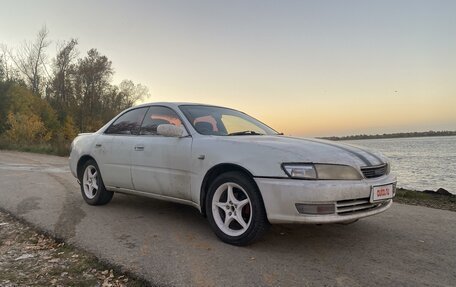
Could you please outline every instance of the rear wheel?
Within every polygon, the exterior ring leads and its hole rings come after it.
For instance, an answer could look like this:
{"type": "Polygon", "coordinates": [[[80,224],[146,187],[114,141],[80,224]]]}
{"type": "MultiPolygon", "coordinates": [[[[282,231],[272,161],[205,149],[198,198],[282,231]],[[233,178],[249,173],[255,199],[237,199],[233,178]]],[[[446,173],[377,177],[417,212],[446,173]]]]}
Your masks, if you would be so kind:
{"type": "Polygon", "coordinates": [[[106,204],[111,201],[114,192],[106,190],[97,164],[94,160],[88,160],[83,167],[83,171],[79,179],[81,183],[81,192],[84,199],[88,204],[93,205],[102,205],[106,204]]]}
{"type": "Polygon", "coordinates": [[[235,245],[246,245],[258,239],[267,229],[269,225],[261,195],[256,187],[248,177],[241,173],[237,172],[228,172],[217,177],[211,185],[206,200],[206,208],[209,222],[216,235],[224,242],[235,245]]]}

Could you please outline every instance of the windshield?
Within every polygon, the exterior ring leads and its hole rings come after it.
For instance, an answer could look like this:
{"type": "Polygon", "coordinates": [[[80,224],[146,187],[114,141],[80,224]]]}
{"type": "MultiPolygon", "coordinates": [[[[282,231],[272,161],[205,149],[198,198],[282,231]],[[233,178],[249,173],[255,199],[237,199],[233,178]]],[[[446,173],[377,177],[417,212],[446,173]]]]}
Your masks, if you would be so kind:
{"type": "Polygon", "coordinates": [[[219,107],[199,105],[181,105],[179,107],[189,121],[198,133],[205,135],[232,136],[239,135],[277,135],[278,133],[269,127],[257,120],[241,112],[231,109],[219,107]]]}

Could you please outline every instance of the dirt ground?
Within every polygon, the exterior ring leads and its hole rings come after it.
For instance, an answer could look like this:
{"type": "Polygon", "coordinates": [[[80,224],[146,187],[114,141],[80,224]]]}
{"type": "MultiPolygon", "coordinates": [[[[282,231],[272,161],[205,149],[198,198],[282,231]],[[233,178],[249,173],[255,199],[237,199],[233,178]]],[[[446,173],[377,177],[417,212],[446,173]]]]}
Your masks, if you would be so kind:
{"type": "Polygon", "coordinates": [[[21,286],[148,286],[145,282],[122,273],[99,261],[93,256],[74,247],[61,243],[14,218],[5,212],[0,211],[0,286],[6,287],[21,286]]]}

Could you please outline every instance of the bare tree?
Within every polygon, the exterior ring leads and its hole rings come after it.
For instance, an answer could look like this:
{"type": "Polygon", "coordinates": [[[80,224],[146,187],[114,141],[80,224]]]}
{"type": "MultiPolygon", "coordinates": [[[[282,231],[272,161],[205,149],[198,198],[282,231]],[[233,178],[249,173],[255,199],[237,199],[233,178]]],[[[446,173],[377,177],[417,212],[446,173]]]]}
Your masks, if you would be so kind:
{"type": "Polygon", "coordinates": [[[6,81],[7,72],[5,68],[5,60],[3,56],[4,55],[0,55],[0,82],[4,81],[5,79],[6,81]]]}
{"type": "Polygon", "coordinates": [[[103,94],[101,103],[102,107],[100,111],[102,117],[102,121],[105,122],[113,117],[123,110],[133,106],[133,105],[139,101],[147,98],[150,96],[149,89],[145,86],[140,84],[136,84],[130,80],[124,80],[117,86],[112,84],[109,89],[103,94]]]}
{"type": "Polygon", "coordinates": [[[47,59],[45,53],[45,49],[49,46],[50,42],[47,38],[49,33],[45,25],[43,26],[39,32],[34,42],[25,41],[23,45],[18,48],[14,55],[9,49],[8,53],[12,61],[23,76],[34,94],[39,95],[40,90],[40,86],[44,81],[43,73],[47,72],[45,63],[47,59]]]}
{"type": "Polygon", "coordinates": [[[119,85],[119,93],[121,96],[122,101],[120,109],[121,110],[128,108],[132,106],[138,101],[148,98],[150,95],[148,88],[146,86],[139,84],[134,84],[134,82],[130,80],[123,80],[119,85]]]}
{"type": "Polygon", "coordinates": [[[75,62],[78,55],[78,51],[76,50],[76,46],[79,42],[75,39],[71,39],[70,41],[61,43],[58,47],[57,55],[53,62],[53,74],[51,82],[51,87],[53,99],[57,102],[62,106],[68,107],[69,103],[75,95],[72,92],[72,77],[76,72],[76,67],[75,62]]]}
{"type": "Polygon", "coordinates": [[[18,81],[19,76],[18,73],[17,69],[14,68],[13,65],[9,59],[9,56],[10,52],[7,46],[2,44],[1,46],[0,44],[0,80],[7,81],[18,81]]]}

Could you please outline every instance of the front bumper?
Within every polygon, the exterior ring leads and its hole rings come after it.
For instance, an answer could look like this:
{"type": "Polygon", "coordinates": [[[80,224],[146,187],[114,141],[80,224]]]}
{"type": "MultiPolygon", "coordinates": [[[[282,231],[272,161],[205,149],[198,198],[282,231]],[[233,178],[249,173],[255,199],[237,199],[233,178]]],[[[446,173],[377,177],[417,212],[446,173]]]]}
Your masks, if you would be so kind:
{"type": "Polygon", "coordinates": [[[265,206],[268,219],[271,223],[305,223],[316,224],[333,223],[350,221],[380,213],[388,209],[392,204],[392,200],[387,200],[375,204],[369,203],[372,186],[396,183],[396,177],[390,174],[375,179],[353,180],[307,180],[264,178],[254,178],[262,195],[265,206]],[[334,212],[327,214],[304,214],[299,212],[295,204],[311,204],[334,205],[334,212]],[[354,208],[346,207],[352,203],[354,208]],[[351,210],[347,213],[347,208],[351,210]]]}

